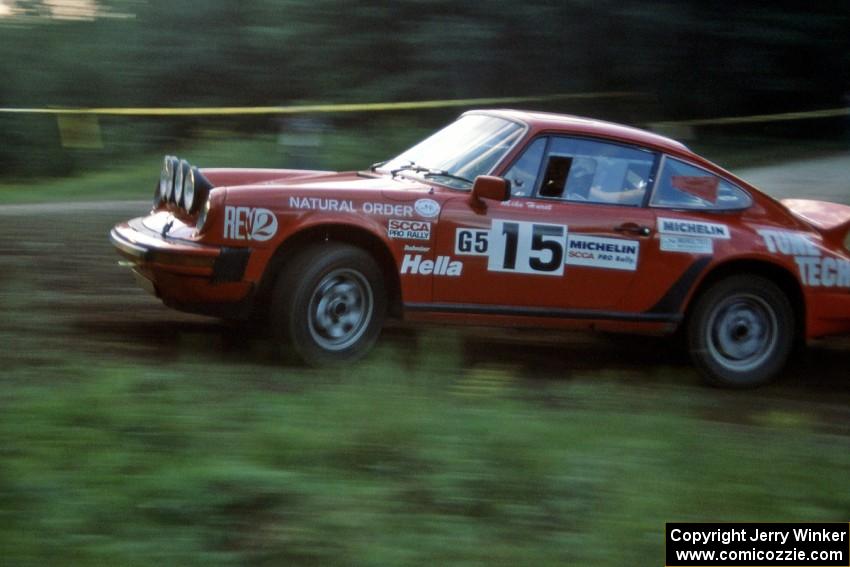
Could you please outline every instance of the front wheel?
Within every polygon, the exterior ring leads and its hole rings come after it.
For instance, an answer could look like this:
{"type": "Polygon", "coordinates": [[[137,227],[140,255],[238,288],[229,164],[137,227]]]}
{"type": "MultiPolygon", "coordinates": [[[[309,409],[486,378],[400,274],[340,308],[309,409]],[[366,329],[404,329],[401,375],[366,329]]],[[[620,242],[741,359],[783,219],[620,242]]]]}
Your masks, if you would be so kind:
{"type": "Polygon", "coordinates": [[[754,274],[728,277],[714,285],[698,298],[689,318],[687,329],[688,346],[695,364],[709,383],[720,386],[739,388],[755,387],[773,379],[785,365],[792,349],[794,337],[794,313],[786,294],[770,280],[754,274]]]}
{"type": "Polygon", "coordinates": [[[375,342],[381,330],[386,310],[386,299],[382,272],[375,260],[363,250],[346,244],[326,243],[307,248],[296,255],[284,268],[275,285],[272,304],[272,321],[274,336],[285,346],[291,346],[302,360],[313,366],[351,362],[363,356],[375,342]]]}

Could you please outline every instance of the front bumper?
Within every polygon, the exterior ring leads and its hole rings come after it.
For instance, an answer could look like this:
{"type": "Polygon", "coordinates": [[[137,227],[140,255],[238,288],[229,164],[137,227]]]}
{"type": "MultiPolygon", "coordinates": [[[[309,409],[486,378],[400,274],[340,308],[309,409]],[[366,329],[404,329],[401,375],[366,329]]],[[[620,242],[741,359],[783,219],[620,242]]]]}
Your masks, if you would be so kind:
{"type": "Polygon", "coordinates": [[[128,261],[141,287],[163,300],[167,305],[187,311],[216,314],[231,310],[248,299],[254,287],[252,283],[244,280],[245,269],[251,256],[251,248],[233,248],[207,245],[164,236],[145,226],[144,219],[138,218],[115,226],[110,233],[110,239],[117,252],[128,261]]]}

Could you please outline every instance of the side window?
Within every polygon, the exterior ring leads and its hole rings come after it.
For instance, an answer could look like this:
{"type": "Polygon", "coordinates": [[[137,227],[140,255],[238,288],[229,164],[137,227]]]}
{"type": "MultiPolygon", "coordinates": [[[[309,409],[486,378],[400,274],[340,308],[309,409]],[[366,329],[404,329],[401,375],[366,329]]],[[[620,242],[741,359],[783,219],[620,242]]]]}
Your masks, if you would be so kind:
{"type": "Polygon", "coordinates": [[[618,144],[591,140],[570,138],[553,138],[547,153],[545,170],[539,196],[545,198],[555,198],[570,201],[640,206],[646,193],[656,156],[653,152],[618,144]]]}
{"type": "Polygon", "coordinates": [[[750,196],[741,189],[727,181],[703,169],[666,156],[650,204],[655,207],[712,210],[720,210],[741,209],[749,207],[752,203],[750,196]]]}
{"type": "Polygon", "coordinates": [[[546,143],[546,138],[537,138],[525,151],[522,155],[507,172],[504,176],[511,184],[511,193],[513,197],[528,197],[534,192],[536,180],[538,176],[546,143]]]}

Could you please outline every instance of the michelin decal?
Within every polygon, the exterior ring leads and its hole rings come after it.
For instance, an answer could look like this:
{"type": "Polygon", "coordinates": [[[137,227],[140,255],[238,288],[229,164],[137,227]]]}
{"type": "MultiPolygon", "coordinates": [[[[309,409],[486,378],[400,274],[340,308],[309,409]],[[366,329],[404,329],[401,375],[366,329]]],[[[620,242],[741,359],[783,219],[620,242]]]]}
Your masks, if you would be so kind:
{"type": "Polygon", "coordinates": [[[723,224],[695,221],[684,219],[676,219],[659,217],[658,222],[659,232],[662,234],[719,239],[730,239],[731,237],[728,226],[723,224]]]}
{"type": "Polygon", "coordinates": [[[563,275],[565,266],[579,266],[630,271],[637,270],[640,244],[636,241],[579,234],[569,234],[567,225],[555,225],[504,220],[493,220],[492,229],[464,227],[456,229],[454,253],[459,256],[482,256],[488,258],[488,270],[504,272],[510,271],[540,275],[563,275]]]}
{"type": "Polygon", "coordinates": [[[637,269],[639,252],[639,243],[635,241],[619,239],[597,237],[577,234],[570,234],[568,241],[568,253],[566,257],[566,264],[571,265],[633,271],[637,269]]]}
{"type": "Polygon", "coordinates": [[[850,288],[850,261],[832,256],[824,256],[822,251],[810,238],[807,234],[784,230],[766,229],[761,229],[757,232],[762,236],[769,252],[793,257],[798,267],[800,277],[802,282],[809,287],[842,288],[850,288]]]}

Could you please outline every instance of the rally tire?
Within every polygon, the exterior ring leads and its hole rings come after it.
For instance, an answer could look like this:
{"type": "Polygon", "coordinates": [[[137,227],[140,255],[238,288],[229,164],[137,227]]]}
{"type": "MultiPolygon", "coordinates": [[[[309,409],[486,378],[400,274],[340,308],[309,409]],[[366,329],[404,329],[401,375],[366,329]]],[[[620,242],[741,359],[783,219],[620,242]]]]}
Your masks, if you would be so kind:
{"type": "Polygon", "coordinates": [[[795,328],[794,312],[786,294],[770,280],[756,275],[740,275],[726,278],[713,285],[697,299],[688,319],[686,333],[690,354],[695,365],[710,385],[734,388],[750,388],[762,385],[774,379],[785,365],[794,346],[795,328]]]}
{"type": "Polygon", "coordinates": [[[305,248],[284,265],[273,289],[271,308],[272,335],[281,348],[284,357],[293,353],[302,361],[312,366],[336,365],[355,361],[367,353],[378,339],[386,314],[386,296],[383,274],[375,259],[362,249],[347,244],[328,242],[305,248]]]}

